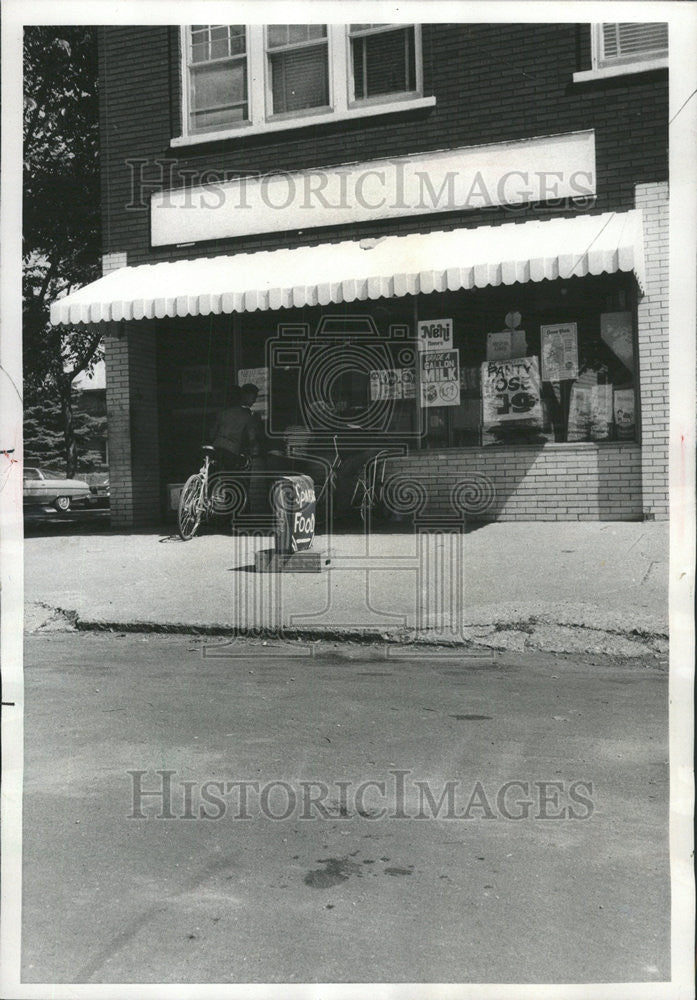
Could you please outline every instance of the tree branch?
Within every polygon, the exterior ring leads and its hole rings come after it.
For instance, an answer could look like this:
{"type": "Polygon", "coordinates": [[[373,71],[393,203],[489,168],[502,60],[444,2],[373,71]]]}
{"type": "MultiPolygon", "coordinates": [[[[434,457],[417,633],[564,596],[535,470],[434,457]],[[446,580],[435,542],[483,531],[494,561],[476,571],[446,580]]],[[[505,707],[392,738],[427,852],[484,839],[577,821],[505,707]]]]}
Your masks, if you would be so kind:
{"type": "Polygon", "coordinates": [[[82,361],[70,371],[65,373],[66,379],[70,385],[77,376],[87,368],[95,353],[102,339],[102,334],[99,330],[92,338],[89,343],[82,361]]]}

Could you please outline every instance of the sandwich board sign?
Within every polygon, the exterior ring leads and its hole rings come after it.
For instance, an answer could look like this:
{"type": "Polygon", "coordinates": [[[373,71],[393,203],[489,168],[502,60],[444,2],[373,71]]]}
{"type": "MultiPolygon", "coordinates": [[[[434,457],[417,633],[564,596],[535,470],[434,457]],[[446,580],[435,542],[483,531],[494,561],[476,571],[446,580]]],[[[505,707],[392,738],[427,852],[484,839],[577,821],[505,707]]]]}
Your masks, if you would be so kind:
{"type": "Polygon", "coordinates": [[[289,475],[281,478],[274,484],[272,492],[272,504],[274,512],[276,551],[280,553],[289,554],[310,549],[314,540],[316,499],[313,480],[307,475],[289,475]]]}

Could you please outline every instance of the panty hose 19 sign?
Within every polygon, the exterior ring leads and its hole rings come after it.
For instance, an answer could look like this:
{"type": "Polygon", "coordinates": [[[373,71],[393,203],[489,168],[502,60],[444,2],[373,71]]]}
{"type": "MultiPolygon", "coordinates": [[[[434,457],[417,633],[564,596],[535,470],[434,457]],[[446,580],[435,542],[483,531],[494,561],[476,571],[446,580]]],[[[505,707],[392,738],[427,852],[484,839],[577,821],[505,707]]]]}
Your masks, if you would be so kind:
{"type": "Polygon", "coordinates": [[[541,426],[543,415],[540,395],[541,389],[539,366],[537,356],[503,361],[491,361],[483,363],[481,371],[483,417],[483,425],[487,427],[501,422],[524,421],[530,426],[541,426]]]}

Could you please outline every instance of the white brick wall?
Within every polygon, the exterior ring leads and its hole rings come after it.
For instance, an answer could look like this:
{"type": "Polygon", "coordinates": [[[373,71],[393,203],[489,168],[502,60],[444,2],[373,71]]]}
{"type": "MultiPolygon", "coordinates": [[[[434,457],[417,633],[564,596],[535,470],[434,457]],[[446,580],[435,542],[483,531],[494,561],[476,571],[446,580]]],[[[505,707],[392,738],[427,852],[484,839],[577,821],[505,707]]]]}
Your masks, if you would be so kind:
{"type": "Polygon", "coordinates": [[[472,520],[620,520],[641,519],[642,513],[641,446],[628,443],[546,445],[541,447],[452,449],[442,452],[417,452],[389,463],[386,476],[422,485],[427,498],[424,513],[457,516],[457,495],[465,499],[465,513],[472,520]]]}
{"type": "Polygon", "coordinates": [[[643,510],[644,515],[656,519],[666,519],[668,515],[668,460],[669,412],[668,359],[669,334],[668,295],[668,184],[663,182],[636,186],[636,206],[643,211],[646,272],[646,293],[638,305],[639,389],[640,400],[643,510]]]}
{"type": "Polygon", "coordinates": [[[127,266],[127,252],[123,251],[124,252],[115,252],[102,255],[102,275],[104,275],[120,268],[127,266]]]}

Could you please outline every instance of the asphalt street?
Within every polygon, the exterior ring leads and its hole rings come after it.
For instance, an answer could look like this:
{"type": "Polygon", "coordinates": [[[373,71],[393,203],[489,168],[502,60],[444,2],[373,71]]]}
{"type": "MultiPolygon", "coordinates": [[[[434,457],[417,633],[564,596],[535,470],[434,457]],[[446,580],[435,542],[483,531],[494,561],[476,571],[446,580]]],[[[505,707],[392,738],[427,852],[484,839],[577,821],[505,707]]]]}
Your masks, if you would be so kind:
{"type": "Polygon", "coordinates": [[[156,635],[55,633],[25,638],[25,753],[22,980],[29,983],[439,982],[562,983],[663,981],[669,979],[668,717],[667,666],[658,659],[623,660],[509,653],[501,654],[324,643],[311,646],[156,635]]]}

